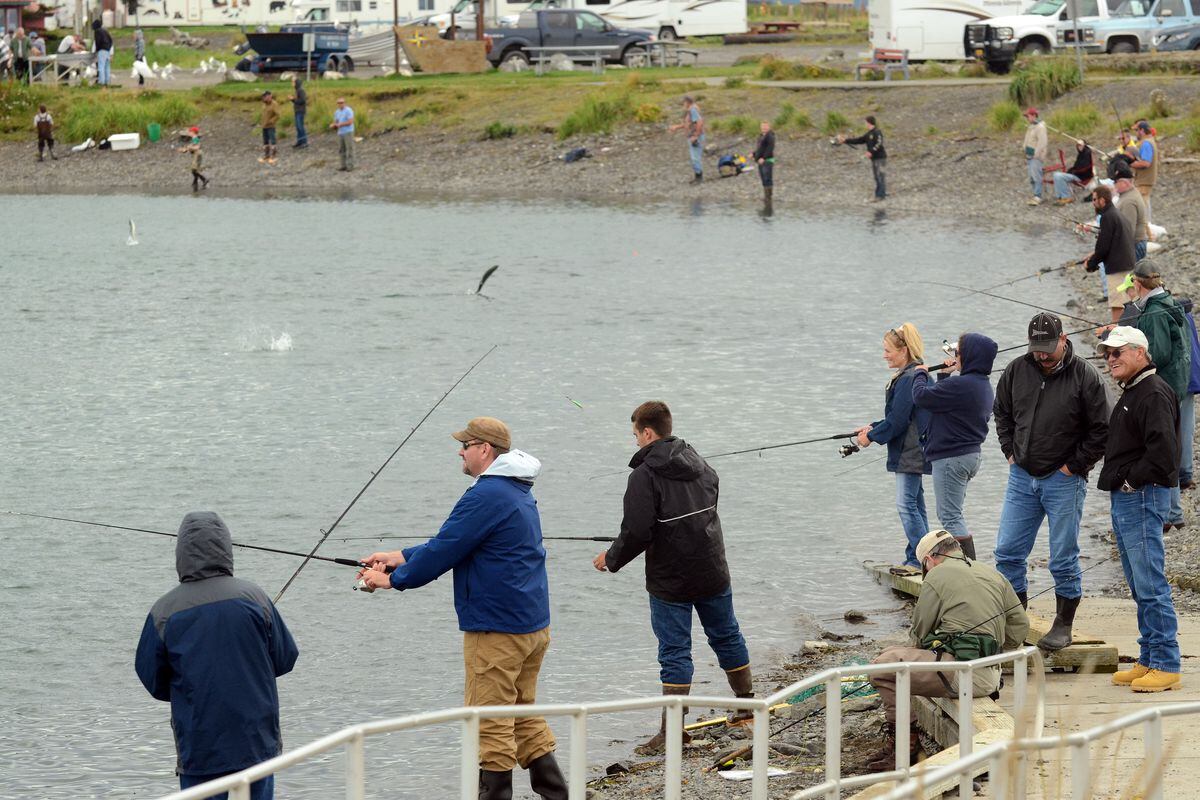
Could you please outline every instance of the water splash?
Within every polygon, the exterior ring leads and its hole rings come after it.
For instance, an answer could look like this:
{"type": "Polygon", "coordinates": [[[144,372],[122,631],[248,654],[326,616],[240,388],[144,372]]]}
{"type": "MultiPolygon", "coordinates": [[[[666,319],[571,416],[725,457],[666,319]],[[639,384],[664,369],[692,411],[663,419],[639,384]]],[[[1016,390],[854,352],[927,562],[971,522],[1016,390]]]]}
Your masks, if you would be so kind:
{"type": "Polygon", "coordinates": [[[281,331],[277,333],[269,328],[264,327],[255,329],[252,333],[242,336],[241,349],[248,352],[288,352],[293,350],[293,340],[291,334],[286,331],[281,331]]]}

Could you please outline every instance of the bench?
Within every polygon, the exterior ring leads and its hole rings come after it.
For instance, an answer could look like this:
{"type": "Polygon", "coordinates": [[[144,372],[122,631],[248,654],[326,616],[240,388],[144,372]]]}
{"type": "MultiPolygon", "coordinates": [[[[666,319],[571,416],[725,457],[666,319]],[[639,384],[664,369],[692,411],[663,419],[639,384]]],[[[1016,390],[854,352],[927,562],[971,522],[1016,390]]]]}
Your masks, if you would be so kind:
{"type": "Polygon", "coordinates": [[[906,81],[910,77],[908,57],[910,52],[906,49],[900,50],[877,48],[873,50],[872,61],[856,65],[855,80],[860,80],[862,71],[883,71],[885,81],[890,80],[891,72],[902,72],[906,81]]]}
{"type": "Polygon", "coordinates": [[[545,73],[545,69],[555,54],[560,54],[565,56],[575,63],[582,63],[591,64],[594,74],[602,74],[608,55],[619,48],[615,45],[600,45],[597,46],[524,47],[523,51],[529,55],[531,61],[534,65],[536,74],[540,76],[545,73]]]}

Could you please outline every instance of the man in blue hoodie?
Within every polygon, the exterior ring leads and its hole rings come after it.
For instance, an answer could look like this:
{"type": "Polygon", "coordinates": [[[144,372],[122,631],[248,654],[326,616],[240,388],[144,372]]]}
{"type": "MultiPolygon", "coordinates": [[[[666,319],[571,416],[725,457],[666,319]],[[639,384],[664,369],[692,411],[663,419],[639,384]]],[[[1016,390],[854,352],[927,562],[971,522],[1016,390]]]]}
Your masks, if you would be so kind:
{"type": "MultiPolygon", "coordinates": [[[[361,560],[372,566],[358,575],[367,588],[402,590],[421,587],[453,569],[455,607],[464,637],[465,701],[468,706],[535,704],[537,677],[550,641],[548,585],[539,513],[531,488],[541,469],[539,460],[511,446],[511,435],[506,424],[492,417],[478,417],[452,436],[459,442],[464,473],[475,478],[435,537],[423,544],[393,552],[376,552],[361,560]]],[[[556,740],[542,717],[480,720],[480,800],[511,800],[513,767],[517,764],[529,771],[532,790],[546,800],[567,800],[567,786],[554,756],[556,740]]]]}
{"type": "Polygon", "coordinates": [[[956,358],[947,360],[947,370],[959,369],[960,374],[947,376],[930,386],[927,365],[917,365],[913,381],[913,403],[930,413],[930,421],[923,437],[925,456],[932,463],[937,516],[943,528],[952,533],[968,558],[975,559],[974,542],[963,514],[967,484],[977,473],[982,460],[981,445],[986,437],[994,399],[989,376],[998,347],[989,337],[976,333],[965,333],[959,339],[956,358]]]}

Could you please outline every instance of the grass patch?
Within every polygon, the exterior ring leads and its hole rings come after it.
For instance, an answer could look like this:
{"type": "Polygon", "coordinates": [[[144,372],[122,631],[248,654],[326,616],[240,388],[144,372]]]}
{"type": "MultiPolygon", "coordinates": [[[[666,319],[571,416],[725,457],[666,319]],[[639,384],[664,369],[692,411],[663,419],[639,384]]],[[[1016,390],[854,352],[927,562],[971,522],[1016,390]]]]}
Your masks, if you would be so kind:
{"type": "Polygon", "coordinates": [[[1021,110],[1018,104],[1010,100],[1005,100],[993,104],[989,110],[987,116],[990,127],[996,132],[1006,132],[1011,130],[1021,118],[1021,110]]]}
{"type": "Polygon", "coordinates": [[[749,115],[734,115],[734,116],[713,120],[710,126],[714,132],[724,132],[739,136],[750,137],[756,136],[759,131],[759,122],[753,117],[749,115]]]}
{"type": "Polygon", "coordinates": [[[803,129],[812,127],[812,122],[807,112],[796,108],[791,103],[784,103],[772,123],[773,128],[780,131],[786,129],[789,125],[799,129],[803,129]]]}
{"type": "Polygon", "coordinates": [[[516,126],[498,121],[494,121],[485,127],[483,134],[483,140],[498,140],[512,138],[517,132],[516,126]]]}
{"type": "Polygon", "coordinates": [[[1078,67],[1074,61],[1066,58],[1041,58],[1022,66],[1014,75],[1008,89],[1009,99],[1021,105],[1029,105],[1049,102],[1079,87],[1083,83],[1078,67]]]}
{"type": "MultiPolygon", "coordinates": [[[[170,63],[174,63],[176,67],[190,70],[212,57],[225,62],[228,68],[232,69],[240,58],[228,51],[202,50],[179,46],[146,44],[146,63],[151,64],[158,63],[160,67],[165,67],[170,63]]],[[[131,46],[127,48],[116,48],[111,65],[113,70],[130,70],[133,62],[133,51],[131,46]]]]}
{"type": "Polygon", "coordinates": [[[847,76],[842,71],[808,62],[794,62],[768,55],[759,60],[756,74],[759,80],[794,80],[817,79],[839,79],[847,76]]]}
{"type": "Polygon", "coordinates": [[[652,103],[643,103],[638,105],[634,112],[634,117],[635,121],[645,124],[651,124],[660,122],[664,120],[666,115],[659,105],[652,103]]]}
{"type": "Polygon", "coordinates": [[[126,132],[144,133],[150,123],[157,123],[165,127],[179,126],[194,121],[198,115],[198,108],[186,95],[175,93],[161,95],[156,92],[149,92],[139,96],[122,96],[92,97],[75,101],[59,119],[58,134],[65,141],[82,141],[90,137],[98,141],[111,135],[126,132]]]}
{"type": "Polygon", "coordinates": [[[1056,110],[1050,117],[1051,126],[1074,136],[1082,138],[1091,134],[1099,126],[1101,119],[1098,109],[1090,103],[1073,105],[1072,107],[1056,110]]]}
{"type": "Polygon", "coordinates": [[[849,121],[842,113],[835,111],[828,111],[822,129],[825,134],[832,135],[840,132],[849,127],[849,121]]]}
{"type": "Polygon", "coordinates": [[[624,81],[624,85],[631,90],[654,90],[660,88],[662,84],[658,78],[650,77],[639,71],[633,71],[628,74],[624,81]]]}
{"type": "Polygon", "coordinates": [[[746,78],[743,76],[730,76],[725,79],[724,87],[728,89],[737,89],[745,86],[746,82],[746,78]]]}
{"type": "Polygon", "coordinates": [[[557,131],[558,139],[563,140],[581,134],[609,134],[617,124],[632,119],[635,112],[632,99],[628,92],[593,94],[586,97],[581,104],[564,119],[557,131]]]}
{"type": "Polygon", "coordinates": [[[1200,152],[1200,118],[1193,117],[1187,123],[1183,133],[1185,146],[1189,152],[1200,152]]]}

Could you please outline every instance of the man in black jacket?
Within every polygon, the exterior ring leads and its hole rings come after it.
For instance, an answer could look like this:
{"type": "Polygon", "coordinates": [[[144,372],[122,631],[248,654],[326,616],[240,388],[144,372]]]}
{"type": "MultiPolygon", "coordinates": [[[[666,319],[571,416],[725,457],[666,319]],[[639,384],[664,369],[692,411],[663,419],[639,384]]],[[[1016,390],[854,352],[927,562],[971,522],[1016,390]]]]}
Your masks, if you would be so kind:
{"type": "Polygon", "coordinates": [[[1166,575],[1162,525],[1168,513],[1170,487],[1177,482],[1180,448],[1177,430],[1180,404],[1170,386],[1156,374],[1145,334],[1136,328],[1117,326],[1100,345],[1113,376],[1124,391],[1112,410],[1103,467],[1098,480],[1098,487],[1111,493],[1111,518],[1124,573],[1137,607],[1140,655],[1132,669],[1114,673],[1112,680],[1117,685],[1129,686],[1136,692],[1156,692],[1180,688],[1180,652],[1177,636],[1177,620],[1166,575]]]}
{"type": "Polygon", "coordinates": [[[1111,187],[1100,185],[1093,192],[1093,206],[1101,219],[1094,253],[1086,259],[1086,271],[1096,272],[1103,262],[1104,267],[1112,322],[1118,322],[1124,306],[1124,299],[1119,287],[1124,281],[1127,273],[1133,269],[1135,262],[1134,230],[1130,222],[1115,209],[1111,187]]]}
{"type": "Polygon", "coordinates": [[[1059,650],[1070,644],[1074,616],[1081,597],[1078,537],[1088,473],[1103,455],[1108,432],[1108,398],[1100,373],[1084,359],[1076,357],[1057,316],[1043,312],[1034,316],[1028,325],[1029,354],[1008,364],[997,384],[994,411],[997,436],[1010,468],[995,550],[996,568],[1007,578],[1023,605],[1027,605],[1027,560],[1044,517],[1048,520],[1050,555],[1049,568],[1055,582],[1056,616],[1051,630],[1037,644],[1045,650],[1059,650]]]}
{"type": "MultiPolygon", "coordinates": [[[[718,476],[690,445],[672,435],[672,415],[665,402],[649,401],[635,408],[631,418],[635,438],[640,448],[631,461],[620,534],[608,550],[597,555],[592,564],[599,570],[615,573],[643,552],[646,556],[646,588],[650,596],[651,624],[658,641],[658,656],[663,695],[688,695],[692,681],[691,624],[693,608],[699,617],[707,637],[736,697],[753,697],[752,679],[747,648],[734,613],[730,580],[718,510],[718,476]]],[[[640,754],[661,752],[666,739],[665,714],[658,734],[637,749],[640,754]]]]}
{"type": "Polygon", "coordinates": [[[760,125],[761,134],[752,157],[758,166],[759,175],[764,191],[764,201],[768,204],[772,202],[773,188],[773,175],[775,139],[775,135],[769,122],[764,120],[760,125]]]}
{"type": "Polygon", "coordinates": [[[867,156],[871,161],[873,176],[875,180],[875,194],[873,199],[877,202],[886,199],[886,182],[885,178],[887,154],[884,145],[883,135],[876,124],[875,116],[868,116],[864,118],[868,128],[860,137],[847,138],[843,135],[838,135],[839,143],[854,145],[859,144],[866,144],[867,156]]]}

